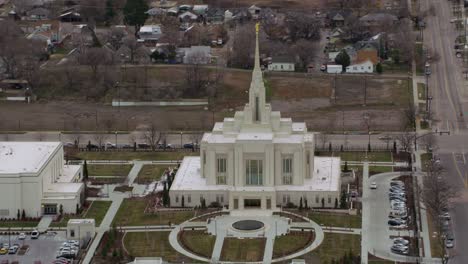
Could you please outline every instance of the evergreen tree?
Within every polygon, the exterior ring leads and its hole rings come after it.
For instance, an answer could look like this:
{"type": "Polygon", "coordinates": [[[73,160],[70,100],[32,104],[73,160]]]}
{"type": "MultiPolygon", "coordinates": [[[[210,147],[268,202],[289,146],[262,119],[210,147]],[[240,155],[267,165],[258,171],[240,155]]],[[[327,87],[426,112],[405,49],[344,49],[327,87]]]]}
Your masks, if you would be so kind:
{"type": "Polygon", "coordinates": [[[332,150],[332,144],[333,143],[329,142],[329,152],[333,151],[332,150]]]}
{"type": "Polygon", "coordinates": [[[59,213],[61,217],[63,214],[63,206],[61,203],[59,207],[59,213]]]}
{"type": "Polygon", "coordinates": [[[345,70],[347,66],[349,66],[351,62],[349,56],[345,50],[343,50],[336,56],[335,61],[335,63],[339,64],[343,66],[343,70],[345,70]]]}
{"type": "Polygon", "coordinates": [[[376,66],[376,72],[380,74],[383,72],[383,68],[381,63],[378,63],[376,66]]]}
{"type": "Polygon", "coordinates": [[[22,220],[25,220],[26,218],[25,210],[23,208],[22,213],[22,220]]]}
{"type": "Polygon", "coordinates": [[[334,207],[336,210],[338,207],[338,200],[339,199],[335,198],[335,202],[334,207]]]}
{"type": "Polygon", "coordinates": [[[303,200],[301,196],[299,206],[299,210],[302,210],[303,208],[303,200]]]}
{"type": "Polygon", "coordinates": [[[368,152],[371,152],[371,146],[369,142],[368,145],[368,152]]]}
{"type": "Polygon", "coordinates": [[[87,181],[88,179],[88,173],[87,162],[85,159],[83,167],[83,181],[87,181]]]}
{"type": "Polygon", "coordinates": [[[321,201],[322,208],[326,207],[325,206],[325,200],[326,199],[322,198],[321,201]]]}
{"type": "Polygon", "coordinates": [[[18,208],[17,213],[17,220],[20,220],[20,211],[18,208]]]}
{"type": "Polygon", "coordinates": [[[397,144],[395,140],[393,143],[393,151],[396,155],[397,151],[397,144]]]}
{"type": "Polygon", "coordinates": [[[348,165],[347,161],[345,161],[344,170],[344,172],[348,172],[349,170],[348,169],[348,165]]]}
{"type": "Polygon", "coordinates": [[[307,209],[308,209],[308,202],[306,198],[304,198],[304,208],[307,209]]]}
{"type": "Polygon", "coordinates": [[[129,25],[133,25],[135,28],[135,34],[137,34],[141,26],[143,26],[147,18],[147,14],[145,13],[149,8],[145,0],[127,0],[123,10],[125,23],[129,25]]]}
{"type": "Polygon", "coordinates": [[[340,148],[340,152],[343,152],[344,150],[343,145],[341,145],[340,148]]]}
{"type": "Polygon", "coordinates": [[[115,14],[113,6],[112,0],[107,0],[106,3],[106,14],[105,16],[107,25],[108,24],[110,24],[110,20],[112,20],[114,18],[115,14]]]}
{"type": "Polygon", "coordinates": [[[346,201],[347,197],[346,192],[344,189],[341,194],[340,201],[340,208],[342,209],[346,209],[347,207],[347,203],[346,201]]]}
{"type": "Polygon", "coordinates": [[[183,200],[185,200],[184,197],[185,196],[182,196],[181,203],[181,207],[185,207],[185,201],[183,200]]]}

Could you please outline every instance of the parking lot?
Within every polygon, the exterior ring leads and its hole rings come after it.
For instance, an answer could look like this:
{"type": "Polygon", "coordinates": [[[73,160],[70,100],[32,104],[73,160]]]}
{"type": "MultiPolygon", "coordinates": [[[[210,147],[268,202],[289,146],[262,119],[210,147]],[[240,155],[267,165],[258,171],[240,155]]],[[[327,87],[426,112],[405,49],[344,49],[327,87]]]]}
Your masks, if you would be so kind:
{"type": "MultiPolygon", "coordinates": [[[[370,213],[368,221],[368,235],[369,253],[381,257],[403,262],[412,260],[411,253],[413,252],[409,252],[408,256],[391,252],[391,248],[394,243],[392,238],[399,237],[410,238],[414,233],[403,226],[396,228],[391,228],[388,224],[391,207],[389,197],[390,182],[395,178],[399,177],[401,173],[385,173],[372,176],[365,182],[363,199],[363,206],[367,206],[370,213]],[[372,182],[376,184],[376,189],[371,189],[372,182]]],[[[409,239],[411,243],[414,242],[409,239]]]]}
{"type": "Polygon", "coordinates": [[[18,244],[20,247],[24,245],[30,246],[25,255],[14,254],[10,254],[0,255],[0,262],[6,260],[10,263],[13,261],[17,261],[21,264],[34,264],[35,261],[41,261],[41,263],[52,263],[56,256],[59,248],[66,239],[65,232],[51,232],[47,234],[41,234],[38,239],[31,239],[30,235],[27,235],[25,240],[19,240],[17,235],[11,235],[10,237],[7,235],[0,235],[0,243],[10,243],[10,245],[18,244]]]}

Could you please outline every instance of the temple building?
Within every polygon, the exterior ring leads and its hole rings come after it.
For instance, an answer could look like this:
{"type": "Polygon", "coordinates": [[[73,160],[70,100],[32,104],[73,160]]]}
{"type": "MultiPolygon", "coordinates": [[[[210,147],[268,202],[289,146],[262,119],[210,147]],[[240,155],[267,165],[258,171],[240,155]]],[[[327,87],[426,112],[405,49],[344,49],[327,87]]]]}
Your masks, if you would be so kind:
{"type": "Polygon", "coordinates": [[[216,202],[232,210],[255,209],[273,210],[291,203],[298,206],[301,199],[311,207],[333,207],[340,194],[340,157],[314,157],[314,134],[307,131],[307,124],[293,122],[291,118],[282,118],[280,112],[272,110],[271,105],[266,102],[263,78],[260,66],[258,32],[258,24],[256,30],[255,62],[249,92],[249,101],[242,111],[237,111],[233,118],[226,118],[221,122],[216,123],[212,131],[204,134],[200,146],[200,157],[185,157],[176,175],[170,190],[171,206],[198,206],[203,199],[207,205],[216,202]]]}

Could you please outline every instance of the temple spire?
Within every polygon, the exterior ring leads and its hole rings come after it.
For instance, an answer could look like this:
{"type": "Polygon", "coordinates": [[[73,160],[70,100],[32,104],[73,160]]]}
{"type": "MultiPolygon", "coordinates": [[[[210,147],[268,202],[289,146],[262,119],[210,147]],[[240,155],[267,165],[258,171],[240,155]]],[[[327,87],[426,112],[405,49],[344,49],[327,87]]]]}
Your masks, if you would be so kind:
{"type": "Polygon", "coordinates": [[[263,80],[262,71],[260,65],[259,39],[259,23],[257,23],[255,27],[256,35],[254,66],[251,83],[249,91],[249,103],[252,115],[252,122],[260,122],[265,121],[265,117],[263,116],[266,102],[265,101],[265,89],[263,80]]]}

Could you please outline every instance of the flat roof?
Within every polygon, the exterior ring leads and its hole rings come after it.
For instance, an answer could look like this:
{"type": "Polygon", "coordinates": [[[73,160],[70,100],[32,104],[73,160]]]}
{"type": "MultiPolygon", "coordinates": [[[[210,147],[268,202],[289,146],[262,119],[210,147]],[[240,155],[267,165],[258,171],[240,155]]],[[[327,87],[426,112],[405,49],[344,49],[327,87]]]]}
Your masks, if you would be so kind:
{"type": "Polygon", "coordinates": [[[266,186],[238,186],[238,187],[227,185],[207,185],[206,178],[202,178],[200,174],[200,157],[185,157],[182,162],[181,166],[178,171],[171,187],[171,191],[340,191],[340,186],[341,166],[339,157],[314,157],[314,171],[312,177],[304,179],[304,185],[279,185],[270,187],[266,186]]]}
{"type": "Polygon", "coordinates": [[[8,142],[0,142],[0,174],[38,173],[53,153],[61,146],[61,142],[20,142],[10,141],[8,142]]]}

